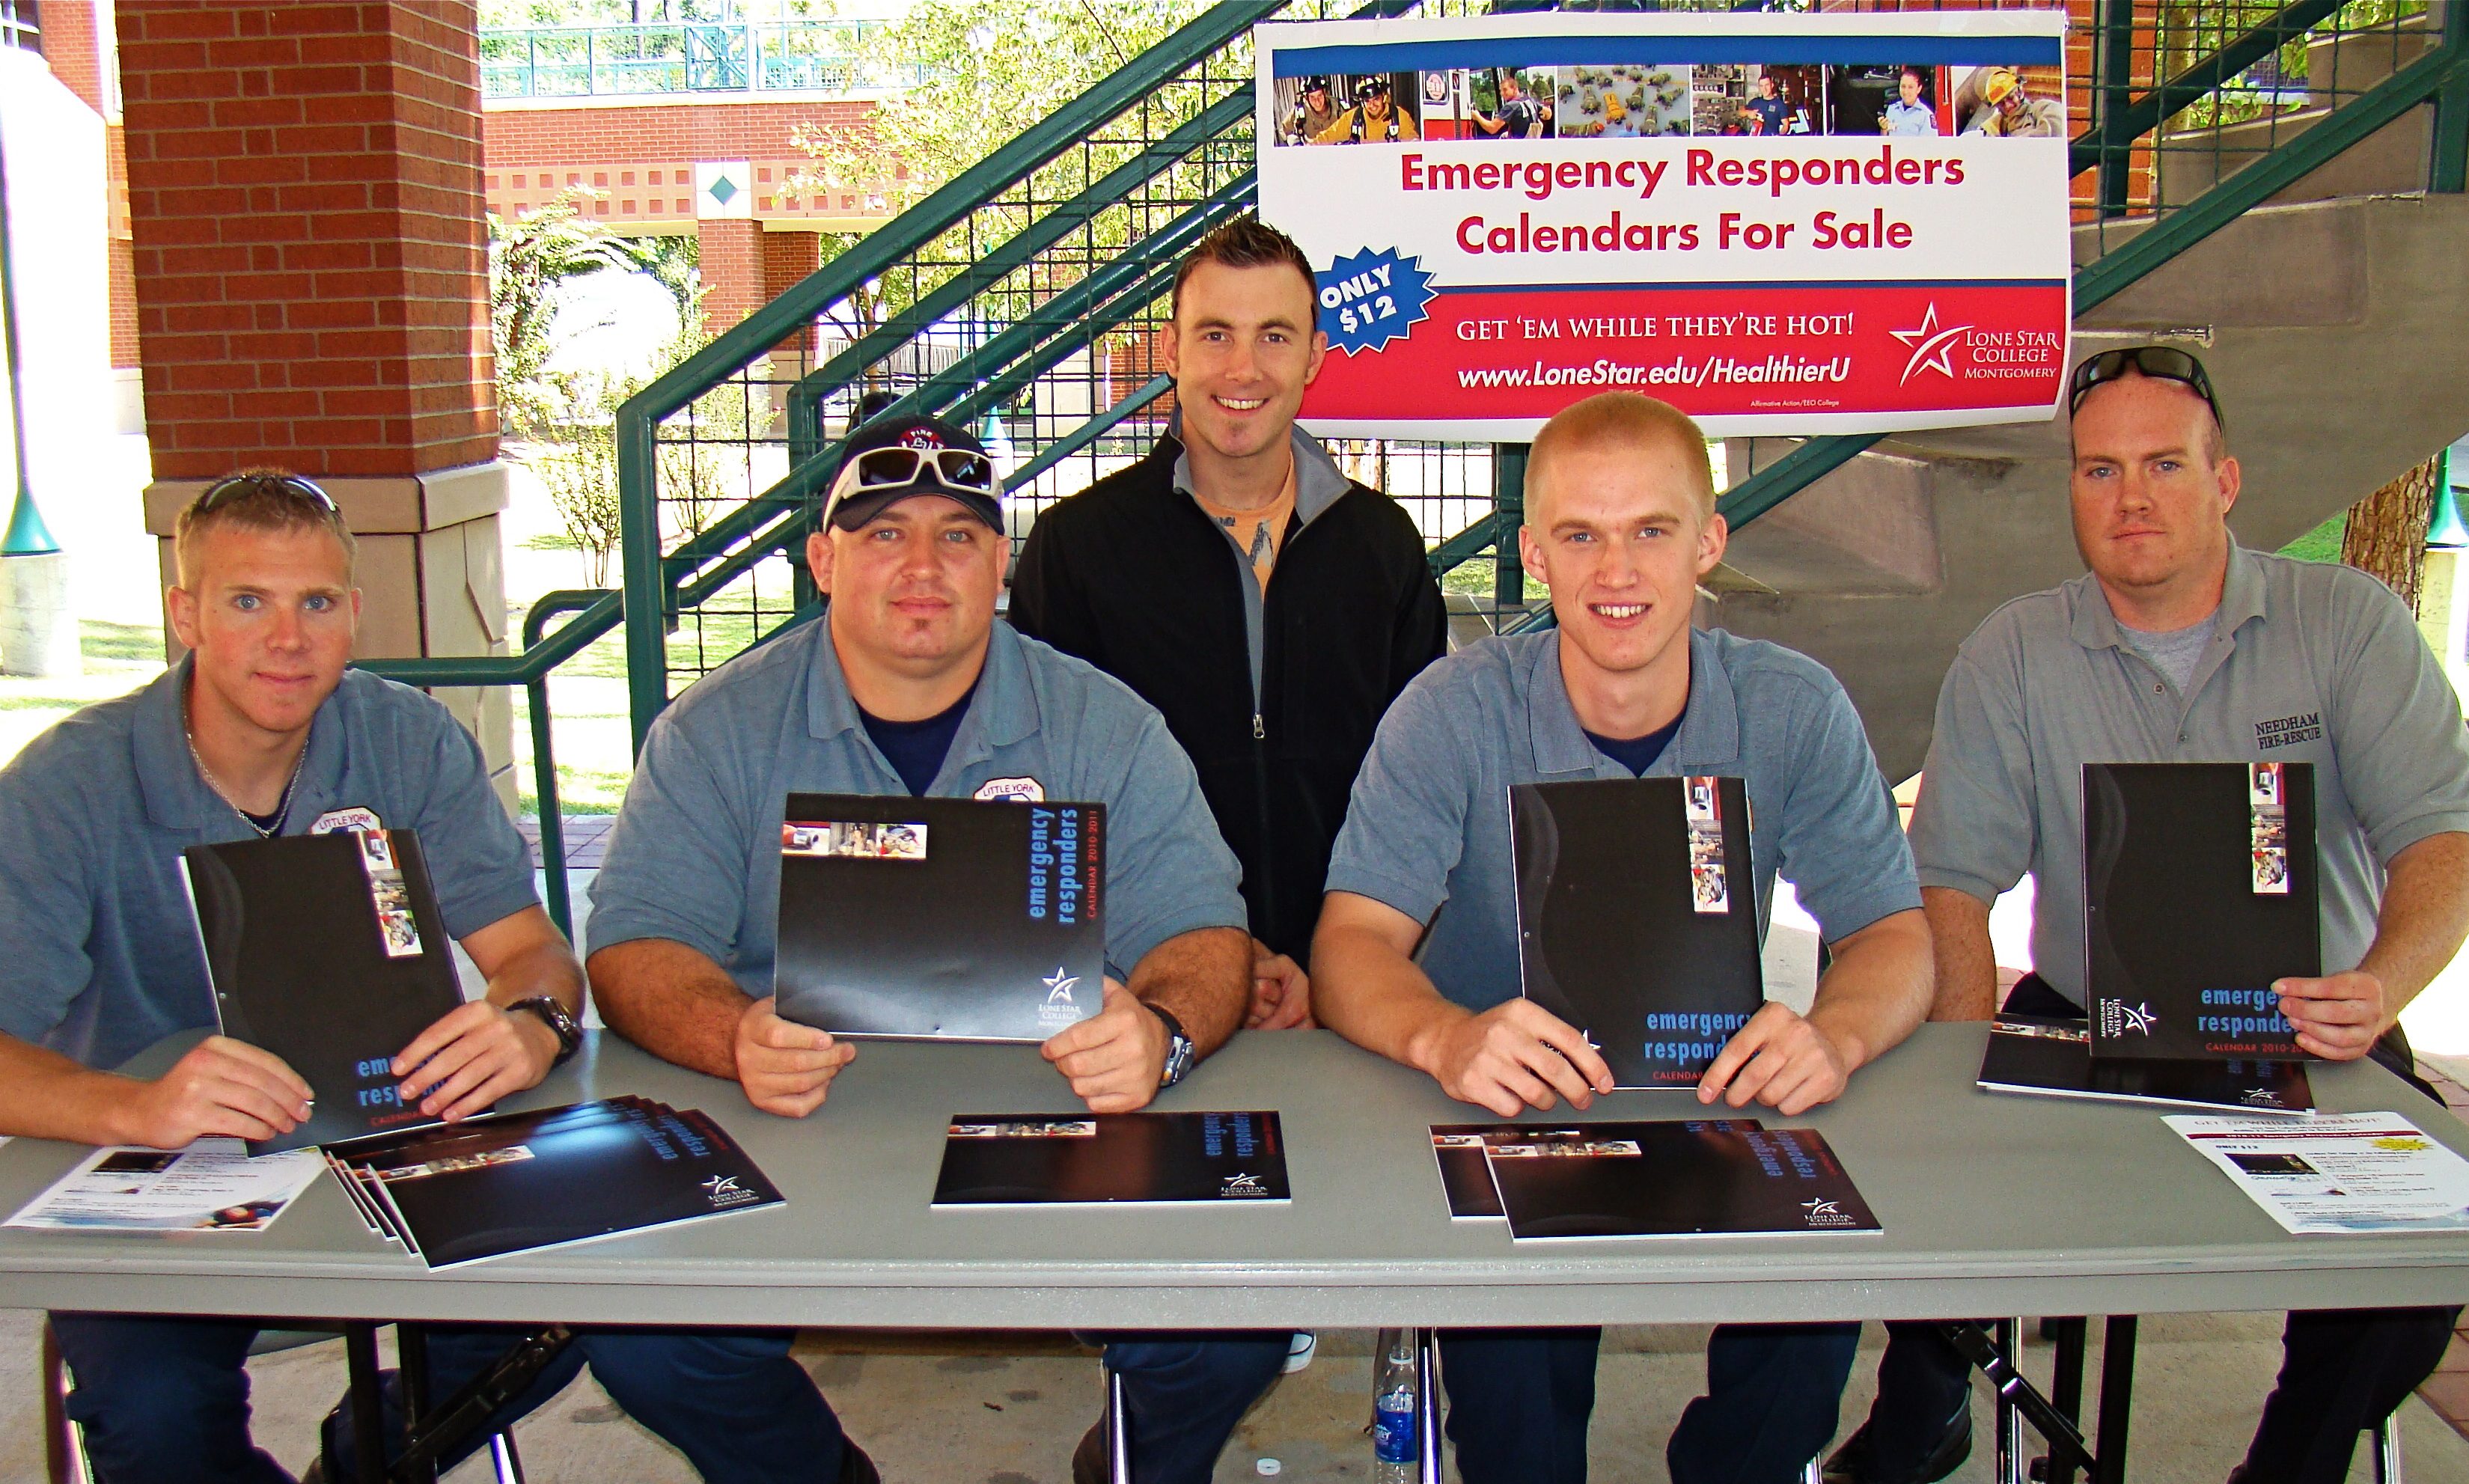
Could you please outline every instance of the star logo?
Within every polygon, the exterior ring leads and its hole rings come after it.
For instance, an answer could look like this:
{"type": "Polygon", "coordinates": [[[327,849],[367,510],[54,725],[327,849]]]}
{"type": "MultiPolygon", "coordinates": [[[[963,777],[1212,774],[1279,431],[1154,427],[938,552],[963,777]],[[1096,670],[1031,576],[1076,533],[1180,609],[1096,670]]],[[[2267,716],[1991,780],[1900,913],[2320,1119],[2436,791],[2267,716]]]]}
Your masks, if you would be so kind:
{"type": "Polygon", "coordinates": [[[1246,1172],[1236,1172],[1226,1177],[1224,1188],[1225,1192],[1258,1192],[1264,1190],[1260,1176],[1246,1172]]]}
{"type": "Polygon", "coordinates": [[[1047,1005],[1076,1006],[1073,992],[1078,977],[1068,975],[1062,966],[1058,966],[1056,974],[1041,981],[1048,990],[1047,1005]]]}
{"type": "Polygon", "coordinates": [[[2119,1008],[2124,1019],[2124,1030],[2130,1031],[2148,1035],[2159,1017],[2150,1009],[2147,1002],[2137,1007],[2126,1007],[2121,1004],[2119,1008]]]}
{"type": "Polygon", "coordinates": [[[2243,1095],[2243,1101],[2247,1105],[2267,1106],[2277,1108],[2284,1106],[2283,1101],[2277,1093],[2268,1089],[2250,1089],[2243,1095]]]}
{"type": "Polygon", "coordinates": [[[1907,330],[1889,330],[1888,334],[1913,350],[1902,376],[1902,383],[1906,383],[1921,370],[1934,370],[1951,379],[1955,376],[1950,363],[1950,354],[1957,337],[1973,327],[1969,324],[1940,328],[1933,300],[1927,306],[1921,327],[1907,330]]]}
{"type": "Polygon", "coordinates": [[[1812,1219],[1823,1217],[1838,1217],[1842,1214],[1836,1201],[1826,1199],[1814,1199],[1801,1203],[1808,1217],[1812,1219]]]}

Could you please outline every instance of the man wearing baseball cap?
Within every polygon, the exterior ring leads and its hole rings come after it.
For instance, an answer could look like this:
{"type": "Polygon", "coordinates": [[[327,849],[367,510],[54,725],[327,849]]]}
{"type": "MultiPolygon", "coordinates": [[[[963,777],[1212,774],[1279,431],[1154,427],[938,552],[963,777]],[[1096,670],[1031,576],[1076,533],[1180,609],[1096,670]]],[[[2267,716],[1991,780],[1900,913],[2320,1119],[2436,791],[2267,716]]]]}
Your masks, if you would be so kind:
{"type": "MultiPolygon", "coordinates": [[[[813,1115],[856,1047],[773,1013],[779,834],[787,795],[803,792],[1104,803],[1108,812],[1103,1009],[1049,1039],[1040,1051],[1094,1113],[1141,1109],[1240,1027],[1251,993],[1252,952],[1234,860],[1218,837],[1190,766],[1153,708],[1096,668],[1021,636],[994,615],[1008,555],[997,475],[979,443],[962,429],[926,417],[865,425],[852,435],[805,553],[818,588],[830,596],[825,617],[732,660],[680,697],[651,729],[591,893],[588,968],[604,1019],[621,1034],[672,1062],[738,1081],[754,1106],[787,1118],[813,1115]]],[[[1104,1363],[1125,1380],[1136,1480],[1204,1481],[1234,1423],[1285,1362],[1288,1334],[1148,1335],[1108,1346],[1104,1363]]]]}

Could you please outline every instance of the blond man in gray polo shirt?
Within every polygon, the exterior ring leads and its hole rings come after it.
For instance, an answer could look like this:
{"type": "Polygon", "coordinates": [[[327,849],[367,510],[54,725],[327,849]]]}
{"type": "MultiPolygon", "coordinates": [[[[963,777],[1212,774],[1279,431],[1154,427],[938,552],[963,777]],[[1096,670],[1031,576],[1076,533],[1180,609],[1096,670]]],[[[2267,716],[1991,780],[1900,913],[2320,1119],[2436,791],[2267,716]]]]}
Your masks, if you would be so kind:
{"type": "MultiPolygon", "coordinates": [[[[1987,1019],[1996,1007],[1989,906],[2028,870],[2036,881],[2032,973],[2006,1003],[2019,1013],[2081,1016],[2084,992],[2080,765],[2087,761],[2290,761],[2315,764],[2324,976],[2274,985],[2307,1052],[2335,1060],[2372,1055],[2405,1077],[2414,1073],[2396,1019],[2469,935],[2469,746],[2458,700],[2404,606],[2373,577],[2345,567],[2296,561],[2240,548],[2226,524],[2241,487],[2208,380],[2196,358],[2169,347],[2109,351],[2078,367],[2073,383],[2071,517],[2089,575],[2005,605],[1966,640],[1945,681],[1911,836],[1938,960],[1935,1019],[1987,1019]]],[[[2285,1362],[2237,1484],[2344,1480],[2357,1434],[2388,1414],[2439,1360],[2457,1309],[2292,1312],[2285,1334],[2285,1362]]],[[[1929,1327],[1897,1327],[1870,1423],[1829,1466],[1830,1480],[1935,1480],[1968,1426],[1968,1372],[1929,1327]]]]}

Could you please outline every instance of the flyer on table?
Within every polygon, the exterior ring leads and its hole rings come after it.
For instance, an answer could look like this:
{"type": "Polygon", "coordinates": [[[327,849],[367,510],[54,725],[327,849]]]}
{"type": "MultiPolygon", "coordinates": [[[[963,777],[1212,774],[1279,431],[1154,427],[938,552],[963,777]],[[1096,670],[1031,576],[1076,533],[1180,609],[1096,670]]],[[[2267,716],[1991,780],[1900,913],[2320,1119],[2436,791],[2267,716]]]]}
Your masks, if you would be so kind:
{"type": "Polygon", "coordinates": [[[1428,20],[1268,23],[1257,28],[1260,211],[1313,260],[1330,351],[1302,410],[1316,434],[1523,441],[1563,406],[1607,388],[1641,391],[1676,404],[1717,435],[1879,431],[2049,419],[2056,412],[2065,368],[2071,272],[2062,12],[1856,14],[1517,14],[1428,20]]]}
{"type": "Polygon", "coordinates": [[[2166,1117],[2165,1122],[2293,1234],[2469,1231],[2469,1163],[2395,1113],[2318,1115],[2302,1122],[2180,1115],[2166,1117]]]}

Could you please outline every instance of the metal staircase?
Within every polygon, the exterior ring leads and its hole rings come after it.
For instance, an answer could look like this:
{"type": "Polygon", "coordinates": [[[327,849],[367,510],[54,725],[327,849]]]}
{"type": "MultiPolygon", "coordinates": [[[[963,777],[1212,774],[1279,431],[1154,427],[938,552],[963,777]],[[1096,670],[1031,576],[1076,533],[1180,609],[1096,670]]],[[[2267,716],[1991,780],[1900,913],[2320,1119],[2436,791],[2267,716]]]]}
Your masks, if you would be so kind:
{"type": "MultiPolygon", "coordinates": [[[[848,414],[865,390],[1003,435],[1019,536],[1041,508],[1137,456],[1164,427],[1172,397],[1149,352],[1176,261],[1199,236],[1253,197],[1252,24],[1270,17],[1460,12],[1487,6],[1391,3],[1365,6],[1215,4],[735,327],[625,405],[616,428],[625,524],[622,591],[554,593],[536,609],[518,657],[372,663],[413,684],[530,686],[545,856],[558,855],[546,677],[622,622],[635,740],[676,692],[724,661],[820,611],[796,561],[848,414]]],[[[2337,5],[2327,0],[2074,0],[2068,91],[2077,114],[2077,334],[2187,332],[2211,340],[2214,369],[2240,420],[2240,452],[2292,487],[2249,540],[2303,529],[2469,429],[2469,369],[2407,373],[2370,346],[2409,318],[2406,285],[2438,295],[2446,347],[2425,364],[2469,356],[2469,283],[2445,274],[2441,248],[2469,263],[2460,192],[2469,143],[2469,0],[2337,5]],[[2328,472],[2294,452],[2283,478],[2278,409],[2330,392],[2388,405],[2371,455],[2328,472]],[[2258,60],[2307,57],[2307,91],[2260,93],[2244,81],[2258,60]],[[2308,335],[2342,344],[2337,388],[2289,366],[2308,335]]],[[[2042,426],[1948,435],[1736,442],[1723,510],[1741,535],[1705,603],[1713,620],[1806,648],[1843,674],[1892,774],[1915,765],[1937,676],[1954,640],[1998,600],[2078,570],[2047,476],[2064,430],[2042,426]]],[[[1514,562],[1523,448],[1391,441],[1335,446],[1350,472],[1397,498],[1423,529],[1456,602],[1508,626],[1545,621],[1514,562]]],[[[1822,9],[1993,8],[1861,0],[1822,9]]]]}

